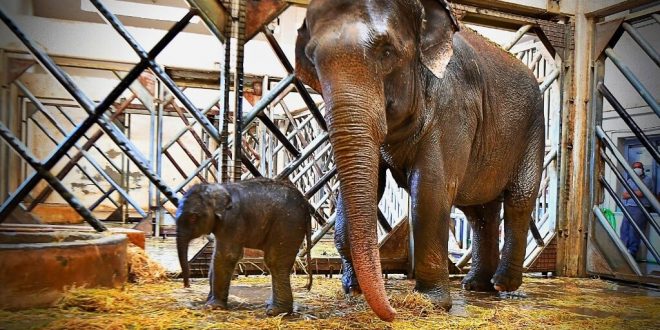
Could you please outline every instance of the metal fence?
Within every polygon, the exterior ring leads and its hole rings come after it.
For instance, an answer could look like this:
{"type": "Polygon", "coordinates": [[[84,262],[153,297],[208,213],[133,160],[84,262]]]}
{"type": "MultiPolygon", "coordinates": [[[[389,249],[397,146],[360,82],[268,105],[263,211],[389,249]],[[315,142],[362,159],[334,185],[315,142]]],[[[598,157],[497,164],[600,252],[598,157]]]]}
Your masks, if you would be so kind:
{"type": "Polygon", "coordinates": [[[657,146],[652,143],[638,119],[633,118],[629,112],[606,83],[606,66],[621,73],[646,104],[652,122],[660,123],[660,108],[656,100],[657,96],[643,84],[626,62],[615,49],[622,37],[626,36],[653,62],[646,70],[657,70],[660,63],[657,46],[650,43],[635,26],[652,24],[657,28],[660,18],[657,12],[642,12],[622,18],[599,23],[597,27],[595,51],[593,93],[594,131],[590,132],[594,137],[591,152],[593,161],[590,169],[592,186],[591,193],[594,218],[591,225],[590,233],[592,248],[599,251],[603,262],[589,264],[587,270],[594,274],[611,276],[628,280],[657,283],[657,277],[660,247],[656,244],[660,230],[657,219],[653,214],[660,214],[660,204],[651,187],[647,187],[642,180],[633,170],[631,165],[620,149],[613,132],[608,132],[603,122],[605,100],[612,108],[627,130],[633,134],[655,164],[660,164],[660,154],[657,146]],[[648,251],[647,256],[639,257],[631,254],[617,231],[616,222],[628,227],[639,235],[640,245],[648,251]],[[627,192],[641,214],[643,221],[632,221],[633,217],[624,201],[622,192],[627,192]],[[614,209],[622,214],[622,223],[606,215],[605,209],[614,209]],[[641,197],[648,199],[648,205],[642,204],[641,197]],[[640,224],[648,223],[648,230],[640,224]],[[640,192],[642,196],[637,196],[636,191],[640,192]]]}

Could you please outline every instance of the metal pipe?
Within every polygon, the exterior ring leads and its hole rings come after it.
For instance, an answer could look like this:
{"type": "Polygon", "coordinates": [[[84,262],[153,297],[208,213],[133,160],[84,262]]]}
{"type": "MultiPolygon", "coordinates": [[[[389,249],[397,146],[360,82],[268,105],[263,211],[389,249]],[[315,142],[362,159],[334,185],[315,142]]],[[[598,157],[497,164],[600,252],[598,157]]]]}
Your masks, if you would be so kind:
{"type": "Polygon", "coordinates": [[[616,193],[606,180],[601,176],[600,181],[601,183],[611,196],[615,202],[621,210],[624,215],[625,219],[629,221],[629,222],[640,236],[640,238],[644,244],[651,253],[657,262],[660,262],[660,257],[652,244],[648,240],[645,235],[644,232],[633,219],[631,215],[628,211],[623,203],[619,198],[616,193]]]}
{"type": "MultiPolygon", "coordinates": [[[[187,132],[191,130],[198,123],[197,121],[193,121],[193,122],[186,126],[176,133],[175,133],[173,138],[164,145],[163,148],[165,150],[172,146],[176,141],[177,140],[187,132]]],[[[206,115],[219,101],[220,103],[220,97],[217,97],[211,105],[207,107],[202,111],[202,115],[206,115]]]]}
{"type": "Polygon", "coordinates": [[[510,51],[518,42],[532,27],[532,25],[525,25],[521,27],[520,28],[509,42],[502,46],[503,50],[510,51]]]}
{"type": "MultiPolygon", "coordinates": [[[[90,180],[95,187],[100,190],[101,193],[105,194],[105,190],[101,187],[99,182],[90,175],[87,172],[84,167],[80,166],[80,164],[76,163],[76,166],[87,179],[90,180]]],[[[49,140],[55,144],[57,144],[57,140],[53,137],[50,134],[42,124],[38,121],[31,117],[29,119],[40,129],[49,140]]],[[[118,207],[120,205],[112,199],[110,199],[113,204],[118,207]]],[[[71,160],[71,156],[65,155],[71,160]]]]}
{"type": "MultiPolygon", "coordinates": [[[[300,95],[312,114],[316,119],[320,127],[325,131],[327,131],[327,126],[323,116],[308,92],[303,83],[296,78],[293,82],[300,95]]],[[[262,30],[273,50],[278,58],[289,74],[295,74],[294,69],[271,31],[265,25],[262,30]]]]}
{"type": "Polygon", "coordinates": [[[602,212],[598,207],[594,205],[592,209],[593,214],[595,214],[597,218],[607,233],[620,251],[624,256],[624,258],[633,271],[637,276],[643,276],[643,275],[637,263],[634,258],[630,255],[617,234],[613,230],[602,212]]]}
{"type": "MultiPolygon", "coordinates": [[[[169,43],[158,43],[148,54],[126,29],[116,16],[106,9],[99,0],[89,0],[97,9],[101,15],[129,45],[141,59],[141,63],[145,63],[150,67],[152,71],[170,91],[184,106],[189,112],[200,124],[205,131],[218,143],[220,143],[220,137],[218,132],[206,117],[202,116],[192,103],[180,90],[167,74],[154,60],[157,56],[169,43]]],[[[190,9],[182,19],[173,26],[164,39],[169,35],[172,35],[172,39],[187,26],[192,18],[198,14],[197,9],[190,9]]]]}
{"type": "Polygon", "coordinates": [[[554,69],[549,75],[545,77],[539,88],[542,93],[545,93],[554,81],[556,81],[560,74],[560,70],[558,69],[554,69]]]}
{"type": "Polygon", "coordinates": [[[305,194],[305,199],[309,199],[314,195],[331,179],[337,174],[337,169],[335,166],[334,168],[323,175],[305,194]]]}
{"type": "Polygon", "coordinates": [[[297,159],[288,165],[281,173],[276,176],[277,179],[282,179],[287,177],[307,159],[311,155],[324,143],[329,140],[329,135],[326,133],[324,133],[319,136],[313,141],[308,146],[302,153],[301,157],[297,159]]]}
{"type": "Polygon", "coordinates": [[[280,94],[286,90],[295,78],[295,74],[290,74],[275,85],[270,92],[264,96],[257,102],[253,108],[243,119],[243,123],[246,127],[250,125],[257,117],[260,114],[277,98],[280,94]]]}
{"type": "Polygon", "coordinates": [[[295,148],[287,138],[271,120],[266,116],[263,113],[257,116],[260,120],[271,132],[282,144],[292,155],[296,158],[300,156],[300,151],[295,148]]]}
{"type": "MultiPolygon", "coordinates": [[[[135,152],[136,148],[103,115],[116,98],[131,84],[146,67],[148,63],[142,61],[132,69],[101,103],[96,106],[77,86],[65,72],[59,68],[45,52],[36,48],[31,39],[25,35],[5,13],[0,8],[0,18],[28,49],[39,63],[61,84],[90,116],[74,129],[60,145],[48,158],[42,165],[44,170],[48,171],[53,168],[62,157],[66,154],[91,126],[97,123],[108,135],[140,169],[173,203],[178,204],[178,199],[159,177],[155,176],[146,166],[146,162],[140,154],[135,152]]],[[[36,185],[40,180],[38,172],[22,182],[19,188],[0,208],[0,222],[4,221],[13,210],[27,195],[36,185]]],[[[176,24],[154,48],[150,54],[155,57],[176,35],[183,27],[187,24],[176,24]]]]}
{"type": "Polygon", "coordinates": [[[45,180],[61,195],[78,214],[96,230],[100,232],[107,230],[107,229],[74,195],[69,192],[67,188],[40,163],[31,153],[26,146],[22,144],[20,140],[14,136],[10,129],[0,122],[0,137],[33,168],[35,169],[38,174],[37,176],[42,178],[45,180]]]}
{"type": "Polygon", "coordinates": [[[627,22],[623,22],[622,25],[623,27],[637,43],[655,63],[658,66],[660,66],[660,56],[651,44],[640,34],[638,30],[633,27],[632,25],[627,22]]]}
{"type": "Polygon", "coordinates": [[[86,158],[90,163],[104,178],[133,208],[140,214],[143,218],[147,216],[147,213],[142,210],[138,203],[134,199],[130,197],[129,193],[122,189],[120,185],[111,177],[106,173],[103,170],[100,164],[94,159],[89,155],[87,151],[82,151],[86,158]]]}
{"type": "Polygon", "coordinates": [[[639,206],[642,212],[649,221],[656,232],[656,233],[660,234],[660,228],[659,224],[655,220],[655,219],[650,213],[643,205],[639,197],[635,194],[634,189],[630,186],[621,173],[617,170],[616,166],[606,154],[601,150],[600,152],[601,156],[605,161],[615,175],[617,179],[628,193],[635,203],[635,204],[639,206]]]}
{"type": "MultiPolygon", "coordinates": [[[[315,233],[313,235],[311,239],[312,247],[314,247],[325,235],[330,229],[334,227],[336,220],[336,211],[329,219],[324,226],[315,233]]],[[[307,249],[306,250],[300,251],[298,255],[299,257],[303,257],[306,255],[307,249]]]]}
{"type": "Polygon", "coordinates": [[[597,87],[598,91],[603,95],[612,106],[622,119],[632,131],[639,140],[645,147],[658,164],[660,161],[660,153],[646,136],[643,131],[636,123],[614,96],[606,86],[601,82],[597,87]]]}
{"type": "Polygon", "coordinates": [[[649,92],[641,82],[634,74],[620,59],[614,52],[612,48],[606,48],[605,53],[609,59],[613,62],[634,88],[646,102],[656,114],[656,115],[660,117],[660,108],[657,103],[653,94],[649,92]]]}
{"type": "Polygon", "coordinates": [[[634,181],[638,188],[649,201],[655,210],[656,212],[660,214],[660,204],[653,194],[649,189],[641,180],[635,173],[624,157],[621,153],[616,147],[612,140],[607,135],[599,125],[596,129],[596,134],[615,157],[619,163],[624,169],[629,176],[634,181]]]}
{"type": "MultiPolygon", "coordinates": [[[[109,198],[112,193],[114,192],[114,188],[111,187],[108,191],[107,191],[89,207],[90,211],[92,211],[96,209],[104,200],[108,199],[112,200],[113,199],[109,198]]],[[[118,208],[120,206],[117,204],[114,205],[118,208]]]]}

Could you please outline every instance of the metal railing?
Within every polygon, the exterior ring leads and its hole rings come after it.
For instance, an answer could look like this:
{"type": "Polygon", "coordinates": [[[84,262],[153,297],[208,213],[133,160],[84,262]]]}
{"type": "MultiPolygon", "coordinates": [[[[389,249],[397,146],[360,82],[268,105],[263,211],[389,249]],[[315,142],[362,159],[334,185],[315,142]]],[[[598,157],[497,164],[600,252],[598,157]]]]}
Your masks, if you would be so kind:
{"type": "MultiPolygon", "coordinates": [[[[630,195],[630,199],[650,226],[650,231],[660,234],[660,227],[652,212],[660,213],[660,203],[654,194],[633,170],[625,156],[618,148],[617,143],[604,127],[602,119],[604,99],[608,102],[627,129],[639,142],[654,162],[660,165],[660,154],[645,132],[615,96],[605,82],[605,65],[607,60],[611,61],[613,69],[621,73],[650,109],[647,115],[660,121],[660,111],[656,99],[659,95],[653,95],[628,66],[625,61],[614,49],[623,34],[627,33],[635,43],[652,61],[655,66],[652,70],[657,70],[660,65],[657,51],[634,26],[635,22],[645,21],[658,23],[657,14],[646,14],[638,17],[628,18],[621,22],[606,45],[596,57],[594,65],[593,106],[595,128],[592,149],[592,155],[595,160],[591,170],[592,180],[591,194],[594,218],[591,225],[595,228],[593,238],[604,247],[617,247],[613,249],[603,248],[602,252],[605,256],[614,272],[614,276],[624,276],[630,272],[640,281],[653,276],[651,270],[642,266],[642,262],[660,263],[658,247],[654,245],[649,234],[634,221],[617,189],[617,185],[630,195]],[[622,225],[628,224],[639,236],[641,245],[645,247],[653,260],[637,261],[635,256],[630,253],[616,231],[616,226],[609,222],[602,209],[610,207],[620,210],[624,219],[622,225]],[[634,190],[639,191],[648,202],[650,207],[644,205],[634,190]],[[600,228],[606,235],[596,236],[600,228]],[[616,258],[623,258],[623,263],[615,263],[616,258]],[[632,180],[636,188],[627,181],[632,180]],[[622,267],[624,263],[628,268],[622,267]]],[[[591,272],[600,273],[601,269],[587,269],[591,272]]]]}

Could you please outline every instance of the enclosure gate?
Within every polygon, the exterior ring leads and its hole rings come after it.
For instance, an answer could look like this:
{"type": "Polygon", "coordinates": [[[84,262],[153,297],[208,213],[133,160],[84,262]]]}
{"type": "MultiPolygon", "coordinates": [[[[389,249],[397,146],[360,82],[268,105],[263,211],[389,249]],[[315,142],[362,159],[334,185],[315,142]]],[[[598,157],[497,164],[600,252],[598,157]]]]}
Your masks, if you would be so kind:
{"type": "MultiPolygon", "coordinates": [[[[151,219],[150,211],[154,211],[156,235],[160,234],[160,225],[167,211],[164,205],[177,206],[179,196],[191,183],[236,180],[260,176],[288,178],[298,186],[317,209],[313,244],[317,244],[334,225],[334,198],[338,184],[322,113],[323,105],[294,75],[293,67],[267,25],[295,1],[270,0],[266,1],[246,0],[219,1],[209,0],[188,0],[190,11],[147,53],[118,20],[99,0],[90,0],[104,18],[138,55],[141,61],[131,68],[118,85],[98,104],[93,103],[55,62],[15,25],[12,19],[0,10],[0,18],[29,50],[32,55],[71,95],[78,105],[90,115],[69,132],[52,120],[42,104],[17,80],[16,85],[40,115],[45,117],[65,138],[58,144],[53,136],[48,138],[58,145],[54,152],[43,161],[36,159],[10,129],[0,122],[0,136],[36,171],[0,206],[0,222],[4,221],[23,202],[30,202],[25,209],[30,210],[47,197],[51,188],[57,192],[95,229],[103,231],[106,227],[90,212],[106,199],[118,208],[121,203],[110,196],[116,191],[142,217],[151,219]],[[201,110],[196,108],[171,77],[154,59],[188,24],[194,16],[199,16],[218,39],[224,43],[224,59],[220,79],[220,94],[216,102],[201,110]],[[243,53],[245,43],[258,33],[263,34],[288,74],[271,88],[266,78],[266,92],[248,114],[243,115],[242,102],[244,92],[243,53]],[[100,168],[89,152],[98,138],[104,134],[111,138],[130,162],[115,165],[107,158],[115,170],[127,171],[127,166],[136,166],[153,187],[156,202],[152,210],[142,210],[132,199],[128,190],[100,168]],[[187,126],[168,141],[154,141],[148,158],[135,147],[115,120],[135,98],[147,108],[154,123],[155,136],[162,136],[163,109],[170,107],[187,126]],[[84,174],[103,192],[102,198],[88,207],[82,204],[60,181],[77,165],[75,160],[86,159],[111,187],[105,191],[88,172],[84,174]],[[163,162],[165,158],[176,167],[177,162],[169,151],[177,144],[197,167],[191,174],[177,168],[183,180],[172,188],[161,180],[163,162]],[[203,159],[196,160],[180,139],[184,134],[191,134],[202,149],[203,159]],[[154,76],[157,80],[157,99],[137,80],[141,75],[154,76]],[[303,101],[307,108],[290,110],[284,99],[294,91],[303,101]],[[54,166],[74,147],[79,150],[58,174],[51,173],[54,166]],[[42,178],[51,186],[31,200],[25,199],[42,178]],[[117,98],[128,90],[132,93],[128,99],[116,105],[117,98]],[[102,130],[88,135],[93,124],[98,124],[102,130]],[[230,91],[234,92],[233,107],[230,101],[230,91]],[[195,120],[190,122],[184,111],[195,120]],[[236,40],[234,48],[229,39],[236,40]],[[86,143],[79,143],[84,136],[86,143]],[[236,70],[230,71],[232,63],[236,70]]],[[[473,6],[455,4],[451,6],[462,21],[508,28],[520,28],[514,39],[503,47],[510,49],[536,73],[546,100],[546,152],[543,184],[533,218],[535,223],[541,230],[543,242],[537,242],[530,236],[524,267],[529,270],[553,238],[556,220],[559,149],[563,67],[560,49],[568,49],[567,26],[549,21],[490,10],[485,12],[473,6]],[[543,42],[526,49],[513,48],[526,32],[535,32],[543,42]]],[[[407,251],[398,240],[407,240],[407,196],[388,179],[387,193],[380,205],[378,220],[382,245],[405,251],[401,254],[395,253],[383,266],[392,270],[409,271],[407,251]]],[[[459,267],[467,266],[470,258],[468,225],[456,214],[457,223],[454,228],[464,228],[462,238],[456,229],[451,235],[464,243],[456,261],[459,267]]],[[[318,258],[314,261],[319,272],[338,272],[341,266],[337,258],[318,258]]],[[[197,263],[202,276],[205,271],[210,245],[206,245],[191,262],[194,271],[197,263]]],[[[263,271],[248,259],[242,270],[256,272],[263,271]]],[[[546,270],[554,270],[554,264],[546,270]]]]}
{"type": "Polygon", "coordinates": [[[594,129],[591,133],[594,137],[591,147],[592,160],[590,166],[591,197],[593,204],[593,218],[590,225],[587,255],[587,271],[591,274],[639,282],[660,284],[659,247],[653,244],[652,236],[656,237],[660,232],[657,218],[651,213],[660,214],[660,203],[653,193],[635,173],[613,139],[603,126],[603,99],[607,100],[616,113],[643,146],[656,163],[660,163],[660,153],[657,147],[653,145],[646,134],[605,83],[605,66],[608,59],[619,70],[652,111],[651,118],[660,119],[660,110],[655,95],[644,86],[629,67],[613,49],[625,32],[653,62],[651,70],[657,70],[660,65],[660,57],[656,48],[644,38],[635,25],[643,22],[660,23],[660,16],[656,5],[655,10],[644,11],[621,18],[597,24],[594,52],[594,81],[592,87],[594,129]],[[608,206],[619,207],[625,219],[640,236],[641,244],[649,252],[638,261],[635,256],[630,254],[616,230],[615,222],[603,212],[608,206]],[[648,233],[635,222],[629,220],[631,216],[617,190],[617,183],[627,192],[649,223],[648,233]],[[644,207],[626,177],[632,180],[649,203],[650,207],[644,207]]]}

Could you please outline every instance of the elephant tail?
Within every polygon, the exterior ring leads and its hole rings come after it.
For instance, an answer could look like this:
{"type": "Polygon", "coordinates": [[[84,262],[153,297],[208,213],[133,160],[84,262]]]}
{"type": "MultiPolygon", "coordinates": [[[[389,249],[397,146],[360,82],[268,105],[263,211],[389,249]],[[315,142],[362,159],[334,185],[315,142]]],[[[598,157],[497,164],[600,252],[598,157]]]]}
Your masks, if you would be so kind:
{"type": "Polygon", "coordinates": [[[312,247],[311,241],[312,229],[311,223],[312,221],[311,216],[308,222],[307,220],[307,228],[305,237],[306,239],[306,258],[308,278],[308,282],[306,286],[307,291],[311,290],[313,280],[312,269],[311,251],[312,247]]]}

